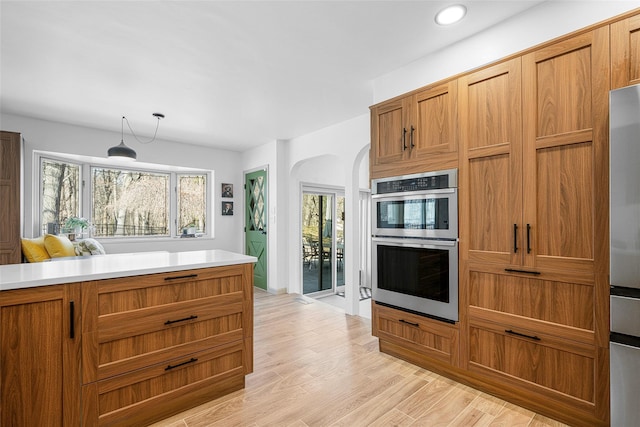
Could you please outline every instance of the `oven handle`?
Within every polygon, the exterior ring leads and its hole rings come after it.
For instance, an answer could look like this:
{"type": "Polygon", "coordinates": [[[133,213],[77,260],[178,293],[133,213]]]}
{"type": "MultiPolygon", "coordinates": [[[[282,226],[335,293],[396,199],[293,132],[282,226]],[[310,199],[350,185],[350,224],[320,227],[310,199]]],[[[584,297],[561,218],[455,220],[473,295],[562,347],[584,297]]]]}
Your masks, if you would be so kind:
{"type": "Polygon", "coordinates": [[[408,192],[388,193],[372,194],[372,199],[389,198],[398,198],[395,200],[398,200],[410,198],[414,198],[414,196],[434,195],[443,194],[456,194],[457,188],[453,187],[451,188],[437,189],[408,192]]]}
{"type": "Polygon", "coordinates": [[[401,239],[389,237],[382,237],[372,236],[372,242],[381,243],[396,246],[421,247],[431,248],[444,247],[454,247],[458,244],[458,239],[452,240],[421,239],[411,238],[401,238],[401,239]]]}

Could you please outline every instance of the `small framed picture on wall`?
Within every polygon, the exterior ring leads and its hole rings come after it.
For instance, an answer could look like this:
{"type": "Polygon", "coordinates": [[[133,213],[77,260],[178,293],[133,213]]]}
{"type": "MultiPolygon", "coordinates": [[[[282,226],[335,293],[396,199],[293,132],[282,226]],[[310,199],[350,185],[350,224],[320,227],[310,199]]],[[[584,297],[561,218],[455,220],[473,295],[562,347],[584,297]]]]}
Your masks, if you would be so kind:
{"type": "Polygon", "coordinates": [[[222,197],[225,198],[233,198],[233,184],[227,183],[222,183],[222,197]]]}
{"type": "Polygon", "coordinates": [[[222,203],[222,215],[226,216],[227,215],[233,215],[233,202],[225,201],[224,201],[222,203]]]}

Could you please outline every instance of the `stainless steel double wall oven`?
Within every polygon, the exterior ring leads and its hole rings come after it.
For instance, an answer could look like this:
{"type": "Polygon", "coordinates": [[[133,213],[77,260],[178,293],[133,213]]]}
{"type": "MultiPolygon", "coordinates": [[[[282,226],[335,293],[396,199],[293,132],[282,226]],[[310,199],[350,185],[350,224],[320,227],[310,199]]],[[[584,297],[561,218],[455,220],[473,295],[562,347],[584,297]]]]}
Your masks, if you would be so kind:
{"type": "Polygon", "coordinates": [[[450,322],[456,322],[458,318],[458,208],[457,169],[372,180],[372,257],[373,298],[376,302],[450,322]]]}

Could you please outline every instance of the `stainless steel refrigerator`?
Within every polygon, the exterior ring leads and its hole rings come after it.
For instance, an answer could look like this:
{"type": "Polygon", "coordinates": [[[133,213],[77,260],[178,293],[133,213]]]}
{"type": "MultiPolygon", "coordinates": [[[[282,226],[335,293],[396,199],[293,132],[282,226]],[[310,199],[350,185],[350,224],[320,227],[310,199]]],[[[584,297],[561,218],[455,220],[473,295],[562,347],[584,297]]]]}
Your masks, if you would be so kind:
{"type": "Polygon", "coordinates": [[[616,427],[640,426],[640,84],[610,91],[610,293],[610,320],[611,426],[616,427]]]}

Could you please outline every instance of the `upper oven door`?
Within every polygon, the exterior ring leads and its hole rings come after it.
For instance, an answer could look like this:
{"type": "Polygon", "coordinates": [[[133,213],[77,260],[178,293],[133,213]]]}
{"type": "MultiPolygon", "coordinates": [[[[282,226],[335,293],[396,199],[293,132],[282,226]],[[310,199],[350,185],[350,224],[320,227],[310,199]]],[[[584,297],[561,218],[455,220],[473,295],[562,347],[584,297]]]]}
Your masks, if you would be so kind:
{"type": "Polygon", "coordinates": [[[430,238],[443,239],[458,239],[457,189],[453,188],[418,194],[388,194],[371,196],[374,202],[372,227],[373,236],[430,238]]]}

